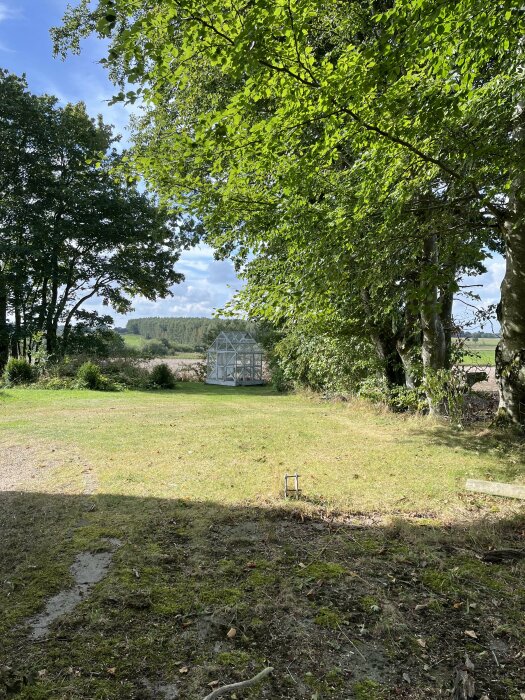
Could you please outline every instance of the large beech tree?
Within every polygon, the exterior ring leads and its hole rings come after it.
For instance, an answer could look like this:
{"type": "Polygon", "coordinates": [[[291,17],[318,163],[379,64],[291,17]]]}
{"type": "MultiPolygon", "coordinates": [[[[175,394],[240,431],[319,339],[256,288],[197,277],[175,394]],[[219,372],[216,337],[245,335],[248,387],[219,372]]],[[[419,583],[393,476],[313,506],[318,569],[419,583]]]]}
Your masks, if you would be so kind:
{"type": "MultiPolygon", "coordinates": [[[[55,32],[57,50],[78,49],[80,38],[94,31],[111,41],[106,63],[116,81],[135,83],[139,90],[123,91],[116,98],[134,100],[138,91],[152,108],[150,138],[139,139],[133,165],[167,197],[184,201],[188,210],[223,228],[223,247],[235,249],[244,225],[229,218],[227,209],[276,206],[294,196],[310,173],[322,174],[340,162],[342,149],[353,154],[344,170],[361,177],[353,189],[353,225],[361,223],[380,182],[388,217],[416,196],[423,201],[445,191],[454,208],[461,202],[475,208],[484,225],[495,230],[504,244],[507,266],[500,307],[502,338],[496,355],[501,413],[520,425],[525,423],[525,230],[523,167],[523,11],[510,0],[489,4],[476,0],[400,0],[394,3],[320,2],[316,0],[258,0],[241,6],[234,0],[82,0],[55,32]],[[190,107],[194,84],[201,80],[218,88],[190,107]]],[[[423,359],[431,366],[440,363],[433,355],[440,332],[436,314],[439,303],[439,280],[430,277],[430,284],[420,285],[421,319],[428,340],[423,359]]],[[[437,269],[438,238],[423,224],[421,264],[431,271],[437,269]]],[[[369,249],[369,266],[378,280],[384,273],[380,242],[369,249]]],[[[337,223],[343,229],[350,212],[334,203],[334,210],[344,217],[337,223]]],[[[450,227],[451,246],[463,233],[450,227]]]]}
{"type": "Polygon", "coordinates": [[[95,297],[122,314],[130,309],[132,297],[139,294],[150,299],[169,295],[170,286],[182,278],[173,268],[179,255],[175,227],[164,210],[114,171],[121,157],[111,148],[114,141],[110,127],[89,117],[82,104],[59,107],[53,97],[37,97],[29,93],[25,80],[2,71],[0,75],[0,306],[0,365],[4,364],[9,354],[30,354],[34,337],[44,338],[48,355],[57,356],[66,351],[72,326],[78,321],[96,326],[101,322],[94,312],[85,313],[84,304],[95,297]]]}

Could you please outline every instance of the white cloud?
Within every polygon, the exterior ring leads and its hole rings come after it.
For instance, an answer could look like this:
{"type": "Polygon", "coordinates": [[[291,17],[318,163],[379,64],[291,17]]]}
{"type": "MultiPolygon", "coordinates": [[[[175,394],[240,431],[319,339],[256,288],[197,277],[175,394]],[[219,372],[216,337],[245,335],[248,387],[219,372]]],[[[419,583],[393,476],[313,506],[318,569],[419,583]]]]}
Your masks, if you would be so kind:
{"type": "Polygon", "coordinates": [[[133,298],[134,311],[127,316],[116,315],[96,300],[85,308],[112,315],[117,326],[124,326],[130,318],[153,316],[187,316],[210,317],[230,299],[241,284],[236,275],[231,261],[216,261],[213,256],[213,249],[205,245],[200,245],[182,253],[180,261],[176,264],[176,269],[185,274],[186,280],[172,288],[173,296],[153,302],[141,297],[133,298]]]}
{"type": "Polygon", "coordinates": [[[21,16],[21,12],[18,8],[14,8],[8,5],[4,2],[0,2],[0,22],[7,20],[19,18],[21,16]]]}

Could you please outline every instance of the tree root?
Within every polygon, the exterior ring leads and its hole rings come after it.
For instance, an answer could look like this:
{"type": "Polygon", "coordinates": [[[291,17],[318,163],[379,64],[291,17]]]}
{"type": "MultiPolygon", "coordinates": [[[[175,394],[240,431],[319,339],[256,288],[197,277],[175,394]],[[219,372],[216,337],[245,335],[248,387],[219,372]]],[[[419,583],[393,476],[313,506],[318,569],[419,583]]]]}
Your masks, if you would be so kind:
{"type": "Polygon", "coordinates": [[[223,686],[214,690],[203,699],[205,700],[212,700],[228,693],[238,690],[240,690],[255,684],[262,680],[273,671],[273,667],[269,667],[262,670],[262,671],[252,678],[247,680],[223,686]]]}

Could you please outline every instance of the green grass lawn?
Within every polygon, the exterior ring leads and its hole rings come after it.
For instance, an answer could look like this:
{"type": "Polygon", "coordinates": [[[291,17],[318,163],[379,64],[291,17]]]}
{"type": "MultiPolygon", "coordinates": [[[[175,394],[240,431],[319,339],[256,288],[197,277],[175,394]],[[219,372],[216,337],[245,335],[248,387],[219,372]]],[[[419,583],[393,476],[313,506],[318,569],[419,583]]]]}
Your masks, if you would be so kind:
{"type": "Polygon", "coordinates": [[[4,639],[0,658],[0,696],[16,686],[17,697],[28,699],[204,698],[214,686],[252,676],[267,665],[276,667],[270,682],[237,697],[306,700],[314,698],[377,700],[393,697],[429,698],[451,686],[455,667],[467,651],[475,663],[477,687],[492,698],[519,699],[524,679],[514,658],[525,641],[523,560],[486,564],[481,557],[490,548],[523,548],[525,525],[520,504],[463,493],[466,476],[524,482],[523,445],[477,427],[460,433],[423,418],[393,415],[357,402],[333,403],[306,396],[276,394],[264,387],[234,389],[187,383],[170,392],[103,393],[83,391],[6,390],[0,393],[0,466],[17,464],[21,482],[0,495],[0,638],[4,639]],[[71,583],[69,568],[79,552],[111,550],[108,537],[121,540],[108,574],[76,609],[54,624],[44,642],[28,638],[28,619],[42,609],[46,599],[71,583]],[[283,474],[299,471],[303,500],[283,502],[283,474]]]}
{"type": "Polygon", "coordinates": [[[500,338],[481,338],[479,339],[467,339],[465,342],[465,348],[467,353],[464,357],[464,364],[471,365],[486,365],[493,366],[495,363],[495,350],[500,338]]]}
{"type": "Polygon", "coordinates": [[[137,350],[142,349],[144,345],[147,341],[143,336],[136,334],[128,334],[130,333],[122,335],[126,346],[137,350]]]}

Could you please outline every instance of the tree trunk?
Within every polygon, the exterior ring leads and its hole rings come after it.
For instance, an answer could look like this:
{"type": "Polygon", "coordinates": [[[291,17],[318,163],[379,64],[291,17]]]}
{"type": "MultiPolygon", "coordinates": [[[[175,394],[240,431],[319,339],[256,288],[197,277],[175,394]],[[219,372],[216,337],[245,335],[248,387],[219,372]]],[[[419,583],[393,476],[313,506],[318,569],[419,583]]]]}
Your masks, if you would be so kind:
{"type": "MultiPolygon", "coordinates": [[[[392,330],[371,322],[370,327],[371,338],[375,346],[377,354],[383,366],[384,371],[384,375],[389,386],[403,386],[405,383],[405,378],[404,367],[398,352],[396,344],[396,338],[392,330]]],[[[371,302],[369,294],[366,290],[362,290],[361,295],[365,309],[370,318],[372,318],[371,302]]]]}
{"type": "Polygon", "coordinates": [[[501,339],[496,349],[496,377],[498,381],[500,398],[499,404],[498,417],[506,419],[525,428],[525,210],[524,203],[521,199],[515,202],[515,220],[507,223],[505,236],[506,248],[506,271],[501,287],[501,302],[498,315],[501,327],[501,339]]]}
{"type": "Polygon", "coordinates": [[[444,369],[451,369],[452,365],[452,338],[454,327],[453,317],[452,315],[454,295],[450,289],[442,289],[439,297],[440,315],[441,323],[443,328],[445,345],[445,352],[444,369]]]}
{"type": "Polygon", "coordinates": [[[7,320],[7,304],[8,298],[6,281],[3,273],[0,269],[0,373],[2,372],[9,358],[9,332],[7,320]]]}
{"type": "MultiPolygon", "coordinates": [[[[437,239],[435,235],[430,235],[424,238],[421,278],[421,288],[422,294],[420,315],[422,334],[422,359],[424,376],[428,377],[432,373],[444,368],[446,360],[446,337],[440,315],[440,306],[437,283],[432,279],[437,276],[438,250],[437,239]]],[[[445,408],[443,402],[434,400],[432,392],[428,392],[429,409],[431,414],[442,414],[445,408]]]]}
{"type": "MultiPolygon", "coordinates": [[[[501,299],[498,316],[501,328],[501,340],[496,349],[496,376],[498,381],[500,398],[498,416],[525,428],[525,171],[519,166],[509,197],[509,215],[505,222],[503,234],[505,242],[506,270],[501,287],[501,299]]],[[[522,163],[525,155],[525,105],[518,104],[514,116],[513,144],[515,148],[518,162],[522,163]]]]}

